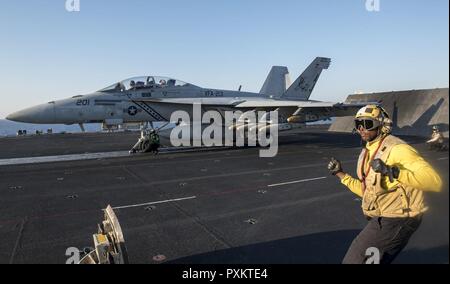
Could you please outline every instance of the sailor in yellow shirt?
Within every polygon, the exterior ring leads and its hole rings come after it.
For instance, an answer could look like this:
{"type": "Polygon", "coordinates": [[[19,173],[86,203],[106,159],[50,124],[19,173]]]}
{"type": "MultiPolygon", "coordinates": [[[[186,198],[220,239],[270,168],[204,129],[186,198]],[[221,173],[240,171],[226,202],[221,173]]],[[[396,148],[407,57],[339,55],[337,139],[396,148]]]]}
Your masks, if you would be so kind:
{"type": "Polygon", "coordinates": [[[369,222],[353,242],[343,260],[343,264],[365,264],[371,258],[374,249],[378,250],[380,258],[378,263],[391,263],[405,247],[413,233],[417,230],[421,223],[423,213],[427,210],[423,195],[424,191],[441,192],[442,182],[439,176],[429,163],[424,160],[416,150],[405,142],[391,134],[392,123],[387,113],[382,107],[375,105],[369,105],[359,110],[355,118],[355,128],[367,145],[363,148],[358,161],[357,170],[358,178],[354,178],[343,171],[340,161],[333,158],[327,166],[331,173],[339,178],[342,184],[346,186],[354,193],[362,198],[362,209],[369,222]]]}

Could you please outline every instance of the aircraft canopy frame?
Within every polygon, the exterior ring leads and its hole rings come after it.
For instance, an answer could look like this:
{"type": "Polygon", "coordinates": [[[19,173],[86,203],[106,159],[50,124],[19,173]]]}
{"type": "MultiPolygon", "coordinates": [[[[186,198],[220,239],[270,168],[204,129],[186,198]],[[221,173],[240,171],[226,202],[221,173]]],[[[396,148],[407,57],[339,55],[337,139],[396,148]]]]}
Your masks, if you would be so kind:
{"type": "Polygon", "coordinates": [[[161,89],[171,87],[178,87],[195,86],[180,80],[162,76],[139,76],[137,77],[132,77],[116,83],[100,90],[97,92],[125,92],[146,89],[161,89]]]}

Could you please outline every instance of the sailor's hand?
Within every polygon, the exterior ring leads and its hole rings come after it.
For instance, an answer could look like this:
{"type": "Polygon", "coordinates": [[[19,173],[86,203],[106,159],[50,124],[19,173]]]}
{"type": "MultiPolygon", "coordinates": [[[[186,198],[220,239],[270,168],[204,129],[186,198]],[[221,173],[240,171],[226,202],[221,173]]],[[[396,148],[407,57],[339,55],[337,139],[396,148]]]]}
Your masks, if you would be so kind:
{"type": "Polygon", "coordinates": [[[333,157],[329,163],[328,165],[328,169],[332,175],[335,175],[339,173],[342,173],[343,171],[341,162],[333,157]]]}
{"type": "Polygon", "coordinates": [[[383,175],[384,176],[388,176],[390,181],[390,182],[394,182],[394,178],[397,179],[398,179],[400,171],[399,168],[395,167],[391,167],[386,165],[381,159],[375,159],[371,164],[372,169],[377,173],[379,173],[383,175]]]}

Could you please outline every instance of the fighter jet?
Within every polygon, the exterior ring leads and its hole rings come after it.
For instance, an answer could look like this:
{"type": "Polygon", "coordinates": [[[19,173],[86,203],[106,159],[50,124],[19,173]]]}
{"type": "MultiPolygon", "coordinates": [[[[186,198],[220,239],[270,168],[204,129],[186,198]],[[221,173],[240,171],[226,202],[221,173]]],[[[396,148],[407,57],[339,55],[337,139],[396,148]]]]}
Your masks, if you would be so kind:
{"type": "Polygon", "coordinates": [[[258,93],[228,90],[204,88],[172,78],[156,76],[145,76],[132,78],[121,81],[88,95],[79,95],[66,99],[54,101],[22,110],[9,115],[7,119],[13,121],[38,124],[79,124],[82,129],[84,123],[102,123],[106,125],[120,125],[129,123],[150,122],[170,122],[171,114],[176,111],[183,110],[192,115],[193,104],[201,104],[201,111],[215,110],[222,112],[228,110],[240,110],[244,112],[277,110],[279,114],[279,124],[280,130],[287,130],[312,122],[328,119],[332,117],[352,115],[362,104],[350,104],[314,101],[309,99],[318,80],[323,70],[329,68],[332,59],[321,57],[317,57],[291,85],[287,67],[279,66],[273,66],[260,92],[258,93]]]}

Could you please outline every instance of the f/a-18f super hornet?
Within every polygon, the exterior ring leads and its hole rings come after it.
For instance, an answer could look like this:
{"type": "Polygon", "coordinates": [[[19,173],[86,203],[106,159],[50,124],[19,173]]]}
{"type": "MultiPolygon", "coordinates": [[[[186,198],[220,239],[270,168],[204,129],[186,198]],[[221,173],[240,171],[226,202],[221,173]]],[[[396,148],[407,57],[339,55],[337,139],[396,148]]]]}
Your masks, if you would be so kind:
{"type": "Polygon", "coordinates": [[[170,122],[171,115],[176,111],[187,111],[192,119],[193,105],[201,104],[201,112],[212,110],[222,112],[227,110],[248,112],[259,111],[278,111],[279,116],[278,123],[280,131],[301,127],[306,123],[324,120],[334,117],[352,115],[362,104],[348,104],[308,100],[323,70],[328,68],[331,62],[329,58],[318,57],[312,62],[295,82],[291,85],[287,67],[273,66],[260,92],[256,93],[238,91],[204,88],[175,79],[156,76],[147,76],[131,78],[114,84],[91,94],[75,96],[71,98],[50,102],[13,113],[6,118],[13,121],[40,124],[78,124],[83,128],[83,123],[102,123],[108,125],[120,125],[129,123],[148,122],[170,122]]]}

